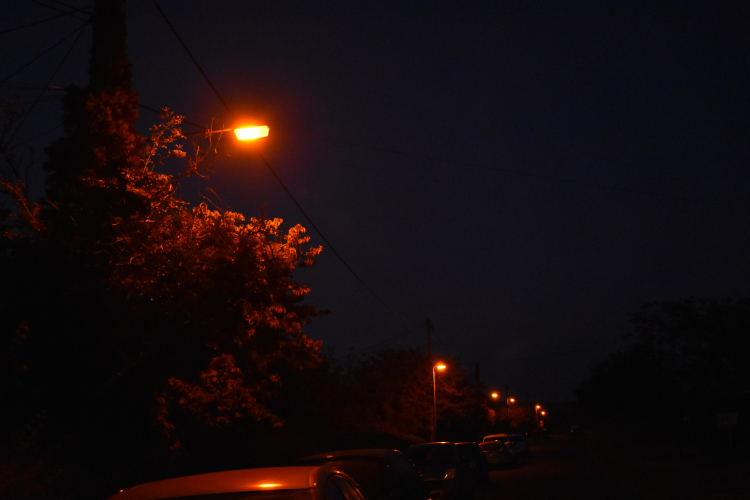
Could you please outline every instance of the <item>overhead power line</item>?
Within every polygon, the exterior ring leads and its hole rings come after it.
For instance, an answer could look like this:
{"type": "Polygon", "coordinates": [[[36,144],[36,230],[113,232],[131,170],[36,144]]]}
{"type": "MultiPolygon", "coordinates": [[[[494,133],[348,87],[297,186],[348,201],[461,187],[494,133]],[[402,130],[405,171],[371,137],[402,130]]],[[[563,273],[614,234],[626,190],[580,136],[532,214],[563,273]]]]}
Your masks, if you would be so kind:
{"type": "Polygon", "coordinates": [[[77,8],[59,1],[51,0],[54,3],[56,3],[68,9],[69,10],[64,10],[60,8],[47,4],[38,0],[30,0],[37,4],[47,8],[61,13],[61,16],[68,16],[84,21],[88,21],[88,19],[80,17],[74,14],[81,13],[87,14],[91,13],[87,10],[91,7],[90,5],[85,7],[77,8]]]}
{"type": "Polygon", "coordinates": [[[19,26],[2,31],[0,31],[0,35],[3,35],[34,26],[47,22],[58,19],[67,15],[66,13],[62,13],[52,17],[45,19],[37,21],[24,25],[19,26]]]}
{"type": "Polygon", "coordinates": [[[30,107],[25,113],[11,135],[10,140],[12,142],[18,132],[22,127],[28,117],[36,105],[41,99],[52,81],[65,63],[73,50],[84,29],[88,23],[85,23],[78,28],[79,32],[57,68],[54,71],[47,82],[43,87],[43,90],[38,95],[30,107]]]}
{"type": "Polygon", "coordinates": [[[201,73],[218,98],[232,118],[235,118],[235,116],[230,108],[211,81],[203,69],[197,61],[168,18],[165,13],[161,8],[156,0],[152,0],[154,4],[169,27],[197,68],[201,73]]]}
{"type": "Polygon", "coordinates": [[[394,336],[382,341],[348,352],[346,355],[362,353],[397,341],[407,337],[417,331],[421,331],[425,324],[420,324],[413,327],[394,336]]]}
{"type": "Polygon", "coordinates": [[[685,202],[705,204],[750,210],[750,206],[741,205],[681,196],[653,192],[602,184],[528,172],[516,169],[488,166],[470,162],[446,159],[434,156],[369,145],[328,138],[317,138],[315,139],[356,147],[380,151],[432,161],[498,172],[506,173],[533,178],[610,190],[628,193],[676,200],[685,202]]]}
{"type": "Polygon", "coordinates": [[[6,77],[2,80],[0,80],[0,84],[4,84],[6,82],[11,78],[25,69],[32,64],[37,60],[46,54],[59,46],[69,38],[77,33],[80,29],[88,23],[84,23],[76,28],[50,47],[39,54],[33,58],[27,63],[17,70],[6,77]]]}
{"type": "MultiPolygon", "coordinates": [[[[273,169],[270,164],[260,152],[256,151],[257,154],[280,185],[305,218],[328,246],[329,248],[339,260],[355,278],[375,299],[403,321],[407,321],[404,317],[382,299],[367,285],[338,252],[308,215],[273,169]]],[[[156,0],[152,0],[154,4],[167,24],[195,65],[204,77],[207,82],[233,119],[235,116],[231,109],[211,81],[206,73],[192,54],[156,0]]]]}

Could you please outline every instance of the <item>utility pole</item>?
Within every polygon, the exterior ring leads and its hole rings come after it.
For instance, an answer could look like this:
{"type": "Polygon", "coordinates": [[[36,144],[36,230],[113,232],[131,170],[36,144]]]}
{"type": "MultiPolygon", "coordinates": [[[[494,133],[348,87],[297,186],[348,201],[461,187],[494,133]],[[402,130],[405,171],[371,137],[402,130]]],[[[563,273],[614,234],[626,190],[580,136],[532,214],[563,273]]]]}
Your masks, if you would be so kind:
{"type": "Polygon", "coordinates": [[[508,386],[506,383],[505,388],[506,400],[507,420],[510,420],[510,401],[508,391],[508,386]]]}
{"type": "Polygon", "coordinates": [[[93,11],[90,17],[92,29],[92,41],[89,66],[89,88],[91,92],[116,89],[121,90],[131,90],[131,66],[126,53],[126,0],[93,0],[93,11]]]}
{"type": "Polygon", "coordinates": [[[433,360],[431,346],[431,325],[429,317],[428,316],[426,320],[427,340],[427,351],[428,359],[432,362],[433,360]]]}

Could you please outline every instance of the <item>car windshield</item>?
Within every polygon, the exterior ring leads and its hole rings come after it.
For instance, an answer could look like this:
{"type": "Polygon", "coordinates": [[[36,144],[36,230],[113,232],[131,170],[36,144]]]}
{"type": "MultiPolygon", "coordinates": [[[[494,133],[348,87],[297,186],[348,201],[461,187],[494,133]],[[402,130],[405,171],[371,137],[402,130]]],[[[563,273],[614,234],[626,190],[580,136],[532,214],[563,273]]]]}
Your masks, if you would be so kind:
{"type": "Polygon", "coordinates": [[[454,457],[451,447],[446,445],[427,445],[423,446],[418,446],[405,450],[405,454],[414,462],[418,464],[430,464],[451,465],[454,461],[454,457]]]}
{"type": "Polygon", "coordinates": [[[480,448],[484,451],[491,451],[500,449],[504,449],[504,445],[502,442],[496,441],[492,441],[494,442],[486,442],[479,444],[480,448]]]}

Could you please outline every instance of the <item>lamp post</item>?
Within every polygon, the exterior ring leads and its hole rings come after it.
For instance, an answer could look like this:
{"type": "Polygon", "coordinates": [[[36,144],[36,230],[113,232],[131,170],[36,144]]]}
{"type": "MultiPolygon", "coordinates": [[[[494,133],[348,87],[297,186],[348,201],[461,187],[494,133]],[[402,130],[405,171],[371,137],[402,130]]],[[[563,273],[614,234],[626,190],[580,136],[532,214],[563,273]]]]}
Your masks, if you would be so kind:
{"type": "Polygon", "coordinates": [[[435,371],[436,369],[441,371],[445,369],[446,365],[439,363],[432,366],[433,390],[433,416],[432,423],[431,442],[435,442],[436,438],[437,413],[436,404],[436,384],[435,371]]]}
{"type": "Polygon", "coordinates": [[[538,417],[538,412],[541,407],[537,404],[535,407],[535,417],[538,423],[539,418],[538,417]]]}
{"type": "Polygon", "coordinates": [[[506,396],[507,415],[507,419],[510,420],[510,405],[514,403],[516,399],[512,398],[507,398],[506,396]]]}

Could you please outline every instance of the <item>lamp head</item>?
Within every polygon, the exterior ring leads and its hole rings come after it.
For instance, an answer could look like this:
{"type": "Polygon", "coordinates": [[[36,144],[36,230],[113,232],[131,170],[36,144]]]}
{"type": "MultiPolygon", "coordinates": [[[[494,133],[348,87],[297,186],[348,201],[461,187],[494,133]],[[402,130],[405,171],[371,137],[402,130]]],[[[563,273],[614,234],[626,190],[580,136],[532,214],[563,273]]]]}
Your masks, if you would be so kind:
{"type": "Polygon", "coordinates": [[[236,128],[234,131],[238,140],[244,141],[248,140],[252,140],[269,136],[269,126],[253,126],[251,127],[236,128]]]}

